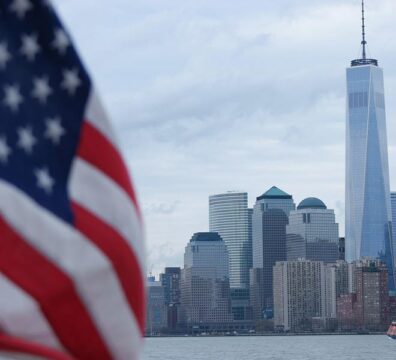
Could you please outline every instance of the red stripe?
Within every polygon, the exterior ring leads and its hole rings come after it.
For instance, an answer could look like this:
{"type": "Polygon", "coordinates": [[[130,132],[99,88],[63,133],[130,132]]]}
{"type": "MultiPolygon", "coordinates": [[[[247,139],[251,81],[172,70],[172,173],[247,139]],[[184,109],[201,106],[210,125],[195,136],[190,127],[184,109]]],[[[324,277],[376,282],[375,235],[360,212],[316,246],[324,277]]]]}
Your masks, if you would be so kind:
{"type": "Polygon", "coordinates": [[[49,360],[75,360],[75,359],[65,354],[46,347],[28,342],[17,338],[4,335],[0,335],[0,351],[3,351],[18,354],[38,356],[42,357],[49,360]]]}
{"type": "Polygon", "coordinates": [[[77,151],[77,155],[91,164],[100,170],[108,176],[122,188],[130,197],[140,217],[140,211],[135,192],[132,185],[127,168],[119,152],[103,134],[87,121],[84,120],[81,132],[81,136],[79,146],[77,151]]]}
{"type": "Polygon", "coordinates": [[[145,311],[145,290],[141,268],[133,251],[126,240],[112,227],[108,225],[78,203],[73,202],[72,207],[74,214],[74,221],[75,227],[95,244],[110,260],[118,276],[129,304],[136,317],[142,335],[144,331],[145,311]]]}
{"type": "Polygon", "coordinates": [[[0,270],[12,281],[32,296],[39,304],[43,313],[51,325],[64,347],[77,358],[82,360],[95,359],[111,359],[110,354],[89,315],[80,300],[72,280],[39,252],[24,241],[22,237],[11,228],[0,215],[0,270]]]}

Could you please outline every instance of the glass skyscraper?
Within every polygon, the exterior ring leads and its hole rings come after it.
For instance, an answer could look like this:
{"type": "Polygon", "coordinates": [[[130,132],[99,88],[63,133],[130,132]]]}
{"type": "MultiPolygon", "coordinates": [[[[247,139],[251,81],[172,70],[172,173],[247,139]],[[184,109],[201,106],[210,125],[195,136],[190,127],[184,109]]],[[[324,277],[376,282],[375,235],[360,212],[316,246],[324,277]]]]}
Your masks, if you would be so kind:
{"type": "Polygon", "coordinates": [[[227,192],[227,193],[215,195],[209,197],[209,228],[211,232],[217,232],[224,241],[227,246],[229,257],[229,274],[231,288],[238,288],[249,289],[249,270],[252,265],[252,232],[251,217],[252,211],[248,207],[248,194],[245,192],[227,192]]]}
{"type": "Polygon", "coordinates": [[[393,247],[392,242],[390,192],[387,140],[383,75],[383,70],[378,65],[378,60],[366,58],[366,46],[364,20],[364,8],[363,11],[363,47],[362,58],[351,61],[351,67],[347,69],[347,113],[346,136],[346,257],[348,261],[358,260],[363,257],[379,258],[388,265],[390,287],[394,289],[393,266],[393,247]]]}
{"type": "Polygon", "coordinates": [[[263,316],[267,316],[263,312],[271,312],[273,308],[273,267],[277,261],[281,261],[286,260],[286,227],[288,223],[288,217],[291,211],[295,209],[295,205],[292,196],[274,186],[262,195],[258,197],[253,210],[253,267],[251,271],[250,288],[251,303],[253,310],[253,316],[257,319],[263,316]]]}

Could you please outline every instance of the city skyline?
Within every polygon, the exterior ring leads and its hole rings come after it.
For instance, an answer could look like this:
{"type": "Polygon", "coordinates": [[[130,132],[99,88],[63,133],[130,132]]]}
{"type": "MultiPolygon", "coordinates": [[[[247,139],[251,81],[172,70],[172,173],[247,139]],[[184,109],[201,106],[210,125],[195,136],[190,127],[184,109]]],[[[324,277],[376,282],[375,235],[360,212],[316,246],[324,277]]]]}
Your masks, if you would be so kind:
{"type": "MultiPolygon", "coordinates": [[[[359,1],[281,1],[274,3],[252,1],[242,4],[238,1],[187,3],[179,1],[158,3],[116,1],[114,8],[106,10],[90,2],[57,1],[57,5],[97,82],[107,104],[131,166],[143,208],[147,231],[148,270],[157,273],[168,264],[182,265],[184,243],[194,232],[208,229],[207,210],[207,196],[236,188],[249,193],[249,207],[264,189],[276,185],[293,195],[297,203],[308,196],[318,197],[334,210],[343,236],[344,184],[345,69],[350,59],[358,56],[360,33],[359,1]],[[106,25],[109,16],[117,17],[119,23],[109,37],[106,25]],[[120,55],[110,61],[103,50],[120,55]],[[86,11],[92,14],[87,25],[86,11]],[[123,84],[129,77],[128,88],[123,84]]],[[[392,100],[396,95],[396,71],[392,67],[396,52],[390,45],[395,34],[392,15],[396,10],[396,4],[392,0],[367,1],[367,17],[369,52],[380,59],[385,72],[391,174],[396,172],[396,110],[392,100]]],[[[396,190],[396,180],[392,177],[390,190],[396,190]]]]}

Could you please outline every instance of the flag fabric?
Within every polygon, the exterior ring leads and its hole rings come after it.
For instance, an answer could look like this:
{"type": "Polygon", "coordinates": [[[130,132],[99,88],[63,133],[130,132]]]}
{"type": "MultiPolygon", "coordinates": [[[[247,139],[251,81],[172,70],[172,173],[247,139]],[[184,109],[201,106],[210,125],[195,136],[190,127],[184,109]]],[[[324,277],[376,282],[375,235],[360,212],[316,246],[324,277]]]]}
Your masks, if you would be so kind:
{"type": "Polygon", "coordinates": [[[145,314],[144,255],[142,221],[136,196],[114,134],[89,76],[69,38],[48,0],[0,0],[0,350],[8,354],[14,351],[29,352],[41,358],[66,359],[137,359],[141,348],[145,314]]]}

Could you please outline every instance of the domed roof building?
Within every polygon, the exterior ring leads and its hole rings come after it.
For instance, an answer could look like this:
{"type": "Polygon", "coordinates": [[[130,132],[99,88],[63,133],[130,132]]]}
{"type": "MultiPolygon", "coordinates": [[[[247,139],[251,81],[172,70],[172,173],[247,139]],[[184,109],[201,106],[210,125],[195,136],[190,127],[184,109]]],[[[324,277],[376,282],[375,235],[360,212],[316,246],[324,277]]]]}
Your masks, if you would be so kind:
{"type": "Polygon", "coordinates": [[[296,210],[291,212],[289,218],[289,223],[286,229],[287,260],[294,260],[303,259],[317,261],[323,261],[326,263],[332,263],[337,261],[339,257],[338,242],[339,244],[339,227],[335,220],[334,210],[328,209],[323,201],[314,197],[309,197],[300,202],[296,210]]]}
{"type": "Polygon", "coordinates": [[[297,208],[298,210],[305,209],[327,209],[327,207],[322,200],[319,199],[314,197],[309,197],[300,202],[300,203],[297,208]]]}

